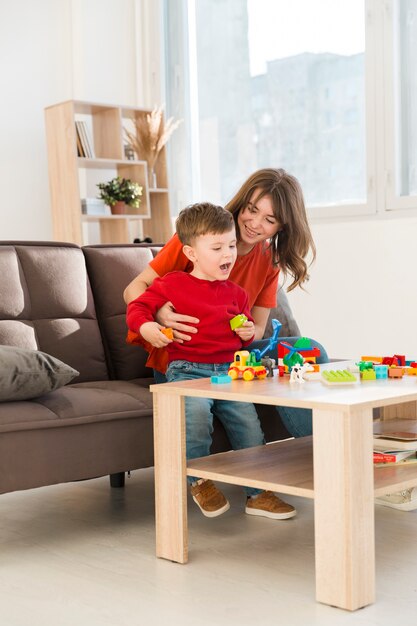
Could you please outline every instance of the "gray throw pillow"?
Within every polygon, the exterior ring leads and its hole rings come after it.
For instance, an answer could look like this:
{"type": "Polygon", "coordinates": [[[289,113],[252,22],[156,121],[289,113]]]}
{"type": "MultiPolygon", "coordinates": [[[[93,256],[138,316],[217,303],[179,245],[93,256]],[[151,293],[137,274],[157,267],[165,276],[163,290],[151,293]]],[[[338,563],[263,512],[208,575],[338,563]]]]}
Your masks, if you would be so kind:
{"type": "Polygon", "coordinates": [[[40,396],[68,383],[80,373],[61,361],[43,352],[15,347],[0,345],[0,401],[11,401],[31,399],[40,396]]]}

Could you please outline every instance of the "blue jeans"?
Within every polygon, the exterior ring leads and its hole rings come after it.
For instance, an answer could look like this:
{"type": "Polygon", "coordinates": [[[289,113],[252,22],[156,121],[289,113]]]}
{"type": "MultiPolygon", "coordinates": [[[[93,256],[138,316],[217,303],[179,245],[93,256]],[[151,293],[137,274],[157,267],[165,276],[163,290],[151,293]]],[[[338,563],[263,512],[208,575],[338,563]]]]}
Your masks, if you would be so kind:
{"type": "MultiPolygon", "coordinates": [[[[288,432],[295,438],[312,435],[312,411],[309,409],[280,406],[276,408],[283,423],[288,432]]],[[[318,347],[322,353],[317,359],[317,363],[327,363],[329,359],[325,348],[315,340],[311,339],[312,347],[318,347]]],[[[268,339],[263,339],[252,344],[247,348],[249,351],[256,348],[261,349],[267,344],[268,339]]],[[[284,341],[292,345],[300,338],[298,337],[280,337],[278,341],[284,341]]]]}
{"type": "MultiPolygon", "coordinates": [[[[220,420],[224,427],[233,449],[242,449],[265,444],[264,435],[254,405],[250,403],[219,400],[214,400],[209,398],[185,397],[186,432],[186,459],[191,459],[209,455],[212,439],[214,414],[220,420]]],[[[230,363],[215,364],[197,363],[181,360],[177,360],[170,363],[166,375],[168,382],[190,380],[209,377],[213,375],[227,375],[230,363]]],[[[245,490],[248,496],[257,495],[262,490],[246,487],[245,490]]],[[[190,483],[195,482],[197,478],[187,477],[190,483]]]]}

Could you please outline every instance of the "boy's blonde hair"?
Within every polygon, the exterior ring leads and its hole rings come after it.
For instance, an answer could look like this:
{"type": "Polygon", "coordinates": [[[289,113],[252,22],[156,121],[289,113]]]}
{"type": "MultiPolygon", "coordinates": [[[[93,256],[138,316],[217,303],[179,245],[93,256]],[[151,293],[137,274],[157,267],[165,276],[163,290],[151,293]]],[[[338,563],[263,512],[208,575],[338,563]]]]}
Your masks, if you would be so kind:
{"type": "Polygon", "coordinates": [[[234,219],[232,213],[220,206],[205,202],[191,205],[181,211],[176,221],[176,231],[180,240],[183,245],[192,245],[196,238],[202,235],[211,234],[221,234],[229,231],[234,228],[234,219]]]}

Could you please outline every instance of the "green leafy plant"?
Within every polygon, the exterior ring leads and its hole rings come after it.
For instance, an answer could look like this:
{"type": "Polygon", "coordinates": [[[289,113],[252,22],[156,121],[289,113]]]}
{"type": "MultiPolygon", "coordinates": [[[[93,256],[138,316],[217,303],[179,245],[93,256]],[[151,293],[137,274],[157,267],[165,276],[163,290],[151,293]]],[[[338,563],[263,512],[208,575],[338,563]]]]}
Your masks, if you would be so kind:
{"type": "Polygon", "coordinates": [[[97,185],[100,190],[99,198],[103,200],[108,205],[112,207],[118,202],[121,201],[134,208],[138,208],[140,204],[142,193],[142,188],[139,184],[134,182],[129,179],[122,178],[119,176],[105,183],[100,183],[97,185]]]}

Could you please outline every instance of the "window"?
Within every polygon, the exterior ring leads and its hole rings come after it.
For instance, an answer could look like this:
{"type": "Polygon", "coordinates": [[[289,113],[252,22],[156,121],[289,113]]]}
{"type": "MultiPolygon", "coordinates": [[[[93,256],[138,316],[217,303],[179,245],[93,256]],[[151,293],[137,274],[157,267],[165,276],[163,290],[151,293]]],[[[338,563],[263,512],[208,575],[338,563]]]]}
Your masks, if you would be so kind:
{"type": "Polygon", "coordinates": [[[417,181],[417,75],[413,67],[417,51],[417,0],[352,0],[348,3],[343,0],[171,0],[165,0],[166,38],[167,114],[185,118],[185,123],[171,144],[171,179],[177,192],[177,209],[192,200],[205,199],[225,203],[249,174],[261,167],[283,167],[300,179],[311,216],[368,215],[388,209],[416,207],[417,181]],[[174,32],[180,23],[183,37],[174,32]]]}
{"type": "Polygon", "coordinates": [[[399,175],[398,180],[398,193],[403,196],[417,193],[417,78],[414,66],[417,55],[417,3],[410,0],[406,0],[398,5],[397,28],[398,30],[396,56],[399,79],[397,87],[398,91],[397,125],[399,129],[398,156],[399,175]]]}

